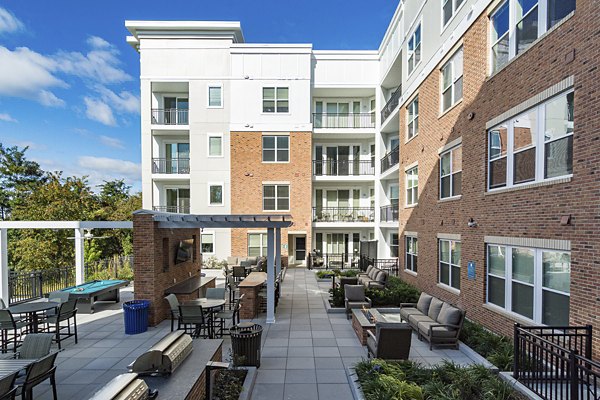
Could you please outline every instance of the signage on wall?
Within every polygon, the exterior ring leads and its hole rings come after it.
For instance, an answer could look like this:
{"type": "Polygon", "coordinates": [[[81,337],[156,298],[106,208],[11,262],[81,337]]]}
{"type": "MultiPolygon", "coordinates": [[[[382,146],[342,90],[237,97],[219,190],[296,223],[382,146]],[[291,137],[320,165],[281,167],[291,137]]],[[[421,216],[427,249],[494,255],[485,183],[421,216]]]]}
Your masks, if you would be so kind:
{"type": "Polygon", "coordinates": [[[467,267],[468,279],[471,280],[475,280],[476,276],[476,266],[475,262],[471,261],[469,261],[467,267]]]}
{"type": "Polygon", "coordinates": [[[283,244],[282,247],[283,249],[287,249],[288,247],[288,245],[287,244],[283,244]]]}

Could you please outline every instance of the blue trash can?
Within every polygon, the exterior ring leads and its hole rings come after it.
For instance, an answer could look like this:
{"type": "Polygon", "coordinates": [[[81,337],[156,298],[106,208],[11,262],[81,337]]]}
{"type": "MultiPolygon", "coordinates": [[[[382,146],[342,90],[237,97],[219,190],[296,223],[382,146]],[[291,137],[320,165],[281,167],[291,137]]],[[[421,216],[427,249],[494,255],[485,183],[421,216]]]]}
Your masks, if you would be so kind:
{"type": "Polygon", "coordinates": [[[134,300],[123,303],[124,317],[125,333],[130,335],[142,333],[147,331],[148,326],[150,301],[146,300],[134,300]]]}

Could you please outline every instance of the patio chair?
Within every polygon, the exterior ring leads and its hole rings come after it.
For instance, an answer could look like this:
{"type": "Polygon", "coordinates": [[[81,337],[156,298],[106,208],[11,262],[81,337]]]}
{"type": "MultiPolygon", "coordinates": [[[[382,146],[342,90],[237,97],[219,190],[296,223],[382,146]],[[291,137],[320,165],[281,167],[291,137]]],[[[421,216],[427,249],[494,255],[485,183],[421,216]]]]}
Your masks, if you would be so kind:
{"type": "Polygon", "coordinates": [[[18,352],[14,354],[14,359],[38,359],[44,357],[50,353],[52,342],[55,335],[48,333],[39,333],[35,334],[30,334],[26,335],[18,352]]]}
{"type": "Polygon", "coordinates": [[[229,333],[225,333],[225,326],[227,320],[231,320],[232,324],[231,325],[232,327],[237,325],[240,321],[240,316],[239,316],[241,305],[241,301],[245,295],[243,293],[239,298],[235,300],[235,304],[232,310],[224,311],[217,312],[214,316],[216,324],[217,330],[215,333],[215,337],[221,337],[224,335],[229,335],[229,333]]]}
{"type": "Polygon", "coordinates": [[[235,280],[235,278],[231,275],[226,277],[226,286],[229,292],[229,308],[230,306],[230,309],[234,302],[236,297],[236,293],[238,290],[238,284],[235,280]]]}
{"type": "MultiPolygon", "coordinates": [[[[70,296],[68,292],[59,291],[55,291],[48,294],[48,301],[53,302],[55,302],[61,304],[68,301],[70,296]]],[[[52,309],[47,311],[46,312],[46,316],[49,316],[56,315],[58,310],[56,309],[52,309]]]]}
{"type": "Polygon", "coordinates": [[[223,300],[225,299],[226,289],[224,288],[207,288],[206,291],[206,298],[209,299],[216,299],[223,300]]]}
{"type": "Polygon", "coordinates": [[[350,314],[352,309],[359,309],[364,307],[369,308],[371,307],[371,301],[365,294],[365,289],[363,285],[344,285],[345,300],[345,304],[346,314],[348,319],[350,318],[350,314]]]}
{"type": "Polygon", "coordinates": [[[7,308],[5,303],[4,300],[0,298],[0,309],[4,309],[7,308]]]}
{"type": "Polygon", "coordinates": [[[210,337],[210,325],[211,321],[207,321],[207,315],[201,306],[197,305],[179,305],[179,329],[183,328],[187,334],[190,327],[190,331],[193,338],[200,338],[198,337],[206,338],[210,337]]]}
{"type": "Polygon", "coordinates": [[[6,353],[8,350],[8,346],[9,342],[13,341],[13,352],[16,352],[20,342],[20,338],[22,337],[22,330],[29,327],[31,323],[27,321],[20,321],[14,318],[12,313],[7,309],[0,309],[0,328],[2,340],[2,348],[1,346],[2,353],[6,353]],[[8,334],[12,332],[12,337],[8,334]]]}
{"type": "Polygon", "coordinates": [[[177,318],[178,322],[178,329],[180,329],[179,326],[179,317],[180,319],[179,308],[180,304],[175,294],[170,294],[165,297],[165,298],[169,304],[170,308],[171,316],[171,332],[173,332],[174,328],[174,322],[177,318]]]}
{"type": "Polygon", "coordinates": [[[50,379],[50,383],[52,387],[53,399],[57,400],[57,395],[55,374],[56,370],[55,362],[58,352],[53,352],[48,355],[36,361],[28,367],[25,377],[17,380],[17,385],[21,392],[22,400],[33,400],[33,388],[48,379],[50,379]]]}
{"type": "Polygon", "coordinates": [[[17,376],[18,372],[15,372],[0,379],[0,400],[11,400],[15,399],[17,388],[14,384],[17,376]]]}
{"type": "Polygon", "coordinates": [[[367,345],[369,357],[390,360],[406,360],[409,358],[412,336],[412,330],[411,325],[404,323],[376,322],[376,331],[375,335],[372,331],[367,331],[368,335],[367,340],[367,345]]]}
{"type": "Polygon", "coordinates": [[[76,306],[77,304],[77,299],[73,299],[61,304],[56,315],[49,316],[40,323],[48,325],[48,331],[55,335],[54,339],[57,343],[60,350],[62,341],[70,337],[75,337],[75,343],[78,343],[77,324],[76,318],[77,310],[76,306]],[[54,324],[54,330],[52,331],[49,327],[54,324]],[[65,329],[67,329],[66,333],[61,332],[65,329]],[[73,325],[73,333],[71,330],[71,325],[73,325]],[[61,322],[66,322],[66,325],[61,324],[61,322]]]}
{"type": "Polygon", "coordinates": [[[243,280],[246,276],[246,269],[242,266],[234,266],[233,269],[233,276],[236,282],[239,282],[243,280]]]}

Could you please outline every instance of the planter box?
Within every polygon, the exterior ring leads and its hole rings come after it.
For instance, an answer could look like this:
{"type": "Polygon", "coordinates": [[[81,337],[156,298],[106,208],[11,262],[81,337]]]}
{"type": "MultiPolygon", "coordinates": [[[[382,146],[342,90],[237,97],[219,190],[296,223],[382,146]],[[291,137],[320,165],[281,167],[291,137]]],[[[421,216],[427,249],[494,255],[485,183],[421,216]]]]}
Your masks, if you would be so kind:
{"type": "Polygon", "coordinates": [[[241,394],[240,392],[239,400],[250,400],[251,396],[256,379],[257,375],[257,367],[239,367],[242,369],[246,369],[247,373],[243,384],[243,388],[241,394]]]}

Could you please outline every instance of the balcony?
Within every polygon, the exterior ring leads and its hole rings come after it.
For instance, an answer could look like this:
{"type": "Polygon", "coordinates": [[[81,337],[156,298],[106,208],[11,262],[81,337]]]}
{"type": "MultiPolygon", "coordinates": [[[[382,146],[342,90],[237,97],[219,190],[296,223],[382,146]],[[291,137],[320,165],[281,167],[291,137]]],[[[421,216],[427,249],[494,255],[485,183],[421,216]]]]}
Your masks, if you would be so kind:
{"type": "Polygon", "coordinates": [[[333,208],[329,207],[312,207],[312,214],[313,222],[374,222],[374,209],[369,207],[337,207],[333,208]]]}
{"type": "Polygon", "coordinates": [[[392,151],[384,156],[381,160],[381,173],[385,172],[386,171],[399,163],[399,146],[396,146],[392,151]]]}
{"type": "Polygon", "coordinates": [[[313,113],[313,127],[316,129],[326,128],[327,129],[364,129],[375,128],[375,113],[313,113]]]}
{"type": "Polygon", "coordinates": [[[381,111],[381,124],[383,124],[385,120],[389,117],[399,104],[399,100],[401,96],[401,86],[398,87],[392,94],[384,107],[381,111]]]}
{"type": "Polygon", "coordinates": [[[189,109],[172,109],[152,109],[151,122],[154,125],[189,125],[188,117],[189,109]]]}
{"type": "Polygon", "coordinates": [[[397,204],[395,205],[382,206],[380,209],[380,218],[381,222],[398,222],[399,220],[399,209],[397,204]]]}
{"type": "Polygon", "coordinates": [[[374,175],[374,166],[370,160],[356,160],[352,161],[346,160],[313,160],[313,176],[357,176],[374,175]]]}
{"type": "Polygon", "coordinates": [[[190,174],[190,158],[153,158],[152,163],[152,174],[190,174]]]}
{"type": "Polygon", "coordinates": [[[187,206],[153,206],[153,211],[164,212],[174,213],[189,214],[190,212],[190,207],[189,205],[187,206]]]}

